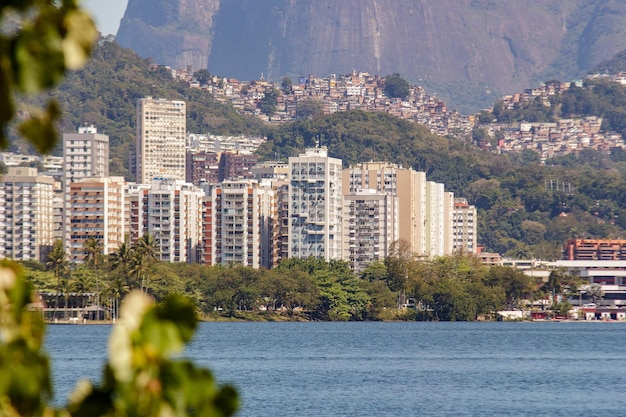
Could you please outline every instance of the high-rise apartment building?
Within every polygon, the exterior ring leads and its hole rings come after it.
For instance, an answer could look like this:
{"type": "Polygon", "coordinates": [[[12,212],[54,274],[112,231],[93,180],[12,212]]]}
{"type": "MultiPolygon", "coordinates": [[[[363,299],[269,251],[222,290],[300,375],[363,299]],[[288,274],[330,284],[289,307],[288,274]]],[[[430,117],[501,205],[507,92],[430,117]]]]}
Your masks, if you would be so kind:
{"type": "Polygon", "coordinates": [[[86,257],[85,244],[88,239],[92,238],[101,241],[104,255],[112,253],[124,242],[125,231],[124,226],[124,177],[93,177],[81,179],[69,184],[69,210],[66,216],[69,226],[69,248],[68,253],[71,261],[79,263],[84,261],[86,257]]]}
{"type": "Polygon", "coordinates": [[[275,238],[276,204],[275,193],[269,182],[260,184],[257,180],[226,180],[210,188],[210,194],[204,198],[205,203],[203,249],[203,262],[209,264],[221,264],[225,265],[236,264],[257,268],[261,267],[270,268],[276,263],[278,245],[275,238]]]}
{"type": "Polygon", "coordinates": [[[8,172],[0,178],[0,258],[9,258],[17,260],[36,260],[44,263],[54,241],[53,201],[54,185],[53,177],[38,175],[36,168],[9,167],[8,172]]]}
{"type": "Polygon", "coordinates": [[[253,178],[254,174],[252,171],[252,167],[256,165],[258,158],[256,155],[249,153],[231,153],[227,152],[221,154],[220,163],[220,180],[236,179],[241,178],[253,178]]]}
{"type": "Polygon", "coordinates": [[[390,194],[381,193],[371,189],[357,191],[344,196],[343,225],[343,259],[349,262],[350,266],[355,272],[359,272],[368,266],[371,262],[385,259],[388,255],[388,250],[391,244],[398,239],[398,214],[397,197],[390,194]]]}
{"type": "Polygon", "coordinates": [[[289,193],[289,257],[302,258],[313,257],[328,260],[342,258],[342,163],[340,159],[328,157],[326,148],[309,148],[305,153],[298,156],[289,158],[289,172],[290,176],[289,193]]]}
{"type": "Polygon", "coordinates": [[[203,184],[217,184],[220,180],[220,169],[219,162],[220,156],[218,153],[202,151],[198,151],[196,152],[188,152],[186,155],[186,182],[199,186],[203,184]]]}
{"type": "Polygon", "coordinates": [[[130,240],[134,243],[142,236],[149,233],[154,236],[161,261],[196,263],[199,258],[202,233],[202,202],[205,192],[191,184],[180,180],[156,178],[152,180],[149,187],[134,187],[133,194],[129,196],[130,210],[130,240]]]}
{"type": "Polygon", "coordinates": [[[426,219],[426,251],[425,255],[430,257],[447,255],[452,253],[452,230],[453,208],[453,194],[444,191],[444,184],[428,181],[426,186],[427,192],[426,219]]]}
{"type": "Polygon", "coordinates": [[[186,105],[184,101],[173,101],[148,97],[137,100],[137,109],[136,152],[136,179],[138,183],[149,183],[155,178],[169,178],[184,181],[186,174],[185,170],[186,118],[186,105]]]}
{"type": "Polygon", "coordinates": [[[405,168],[395,164],[384,162],[368,162],[355,165],[343,171],[343,186],[346,193],[355,193],[359,190],[372,189],[377,192],[397,197],[398,211],[398,240],[403,240],[409,243],[412,252],[422,255],[427,254],[426,221],[426,208],[427,198],[425,173],[405,168]]]}
{"type": "Polygon", "coordinates": [[[63,149],[64,171],[65,185],[77,181],[83,178],[92,177],[105,177],[109,176],[109,136],[97,133],[97,129],[93,126],[87,127],[80,127],[77,133],[63,133],[63,149]]]}
{"type": "Polygon", "coordinates": [[[477,253],[477,211],[475,206],[468,204],[467,200],[463,198],[456,198],[454,202],[452,230],[453,236],[453,251],[459,253],[477,253]]]}
{"type": "Polygon", "coordinates": [[[65,251],[69,253],[70,250],[69,243],[70,238],[69,233],[70,224],[68,223],[69,203],[69,188],[71,183],[76,182],[84,178],[99,177],[109,177],[109,136],[97,133],[97,129],[93,126],[85,126],[79,128],[77,133],[63,133],[63,191],[64,203],[62,207],[63,228],[61,233],[65,251]]]}

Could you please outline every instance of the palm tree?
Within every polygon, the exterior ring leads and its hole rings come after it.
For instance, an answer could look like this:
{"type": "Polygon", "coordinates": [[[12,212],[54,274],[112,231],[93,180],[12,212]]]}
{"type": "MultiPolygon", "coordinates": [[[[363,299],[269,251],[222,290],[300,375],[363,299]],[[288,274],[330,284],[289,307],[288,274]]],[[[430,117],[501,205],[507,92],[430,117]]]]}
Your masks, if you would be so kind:
{"type": "Polygon", "coordinates": [[[102,259],[103,246],[101,241],[93,237],[91,237],[86,240],[84,244],[84,248],[86,256],[84,261],[91,264],[94,270],[96,286],[96,316],[98,320],[100,317],[100,298],[98,269],[102,259]]]}
{"type": "Polygon", "coordinates": [[[149,267],[153,262],[158,260],[160,256],[156,241],[153,235],[147,233],[142,236],[135,245],[133,260],[133,267],[132,272],[136,275],[139,282],[141,282],[141,290],[147,293],[148,283],[148,273],[149,267]]]}
{"type": "Polygon", "coordinates": [[[121,270],[126,282],[126,287],[131,288],[130,278],[129,274],[129,270],[132,264],[133,259],[134,251],[133,247],[129,246],[125,243],[122,243],[117,250],[110,255],[111,271],[121,269],[121,270]]]}
{"type": "Polygon", "coordinates": [[[70,292],[74,291],[74,286],[71,280],[71,275],[70,271],[66,269],[62,283],[62,287],[64,296],[64,320],[67,321],[68,319],[68,310],[69,298],[70,292]]]}
{"type": "Polygon", "coordinates": [[[59,302],[60,282],[60,277],[62,273],[67,267],[67,256],[63,248],[62,241],[58,240],[54,243],[52,251],[48,255],[46,263],[46,267],[53,270],[57,281],[55,305],[53,316],[53,318],[56,318],[56,314],[59,302]]]}

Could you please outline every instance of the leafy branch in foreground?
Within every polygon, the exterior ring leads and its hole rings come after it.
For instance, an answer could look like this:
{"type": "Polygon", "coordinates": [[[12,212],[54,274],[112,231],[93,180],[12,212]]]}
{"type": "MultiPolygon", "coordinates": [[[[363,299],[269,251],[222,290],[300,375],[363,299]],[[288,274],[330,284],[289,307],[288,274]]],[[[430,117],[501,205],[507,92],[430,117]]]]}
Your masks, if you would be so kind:
{"type": "MultiPolygon", "coordinates": [[[[4,1],[0,6],[0,46],[0,124],[0,148],[8,148],[7,126],[16,115],[15,94],[34,94],[53,87],[62,80],[67,70],[80,68],[87,60],[98,34],[90,15],[78,6],[79,0],[65,0],[58,2],[47,0],[4,1]]],[[[55,124],[60,119],[61,109],[55,100],[49,100],[44,109],[30,110],[28,118],[19,125],[19,132],[42,153],[47,153],[52,149],[58,135],[55,124]]]]}
{"type": "Polygon", "coordinates": [[[71,416],[75,417],[120,416],[198,416],[217,417],[233,415],[238,407],[238,395],[231,386],[219,387],[209,370],[197,367],[187,360],[174,360],[170,357],[177,353],[192,339],[197,323],[195,309],[190,301],[182,297],[172,297],[159,304],[141,292],[131,293],[122,308],[122,320],[114,327],[109,346],[109,360],[105,367],[101,385],[95,386],[88,380],[81,381],[72,395],[66,408],[54,410],[48,403],[52,392],[48,357],[42,351],[45,329],[41,314],[32,308],[31,287],[23,278],[16,264],[5,262],[0,267],[0,387],[0,416],[71,416]]]}

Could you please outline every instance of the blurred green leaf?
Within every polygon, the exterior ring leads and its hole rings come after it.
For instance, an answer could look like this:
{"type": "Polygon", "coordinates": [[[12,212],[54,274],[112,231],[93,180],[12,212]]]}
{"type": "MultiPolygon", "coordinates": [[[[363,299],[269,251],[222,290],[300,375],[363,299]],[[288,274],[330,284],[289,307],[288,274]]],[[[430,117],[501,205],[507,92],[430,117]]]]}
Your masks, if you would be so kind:
{"type": "Polygon", "coordinates": [[[61,115],[61,109],[55,100],[49,100],[46,110],[38,110],[28,119],[19,126],[19,132],[34,145],[39,152],[43,154],[49,153],[55,146],[58,135],[56,124],[61,115]]]}

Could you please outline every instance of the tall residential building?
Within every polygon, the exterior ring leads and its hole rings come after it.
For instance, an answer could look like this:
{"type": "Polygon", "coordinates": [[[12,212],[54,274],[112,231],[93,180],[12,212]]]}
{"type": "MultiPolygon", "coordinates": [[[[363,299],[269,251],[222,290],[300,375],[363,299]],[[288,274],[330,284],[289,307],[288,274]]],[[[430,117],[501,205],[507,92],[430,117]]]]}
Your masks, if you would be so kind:
{"type": "Polygon", "coordinates": [[[203,184],[217,184],[220,180],[219,154],[217,153],[202,151],[196,152],[187,152],[186,157],[186,182],[199,186],[203,184]]]}
{"type": "Polygon", "coordinates": [[[420,255],[425,255],[427,251],[426,224],[426,206],[427,202],[426,183],[426,176],[424,172],[420,172],[405,168],[395,164],[384,162],[368,162],[355,165],[343,171],[343,186],[346,193],[354,193],[360,190],[373,189],[378,192],[397,197],[398,211],[398,226],[399,232],[396,239],[407,241],[410,245],[411,251],[420,255]]]}
{"type": "Polygon", "coordinates": [[[273,266],[277,266],[281,261],[289,258],[289,225],[290,221],[289,214],[289,182],[285,180],[284,181],[278,180],[272,182],[272,188],[276,191],[277,210],[276,227],[277,257],[273,266]]]}
{"type": "Polygon", "coordinates": [[[203,262],[209,264],[221,264],[225,265],[236,264],[257,268],[261,267],[270,268],[275,265],[278,254],[277,243],[275,237],[276,203],[275,194],[269,183],[260,184],[257,180],[226,180],[210,188],[210,194],[205,197],[203,256],[203,262]]]}
{"type": "Polygon", "coordinates": [[[83,178],[92,177],[105,177],[109,176],[109,136],[97,133],[97,129],[93,126],[87,127],[80,127],[77,133],[63,133],[63,149],[64,171],[65,184],[77,181],[83,178]]]}
{"type": "Polygon", "coordinates": [[[452,228],[453,236],[453,251],[459,253],[477,253],[477,211],[475,206],[468,204],[467,200],[462,198],[458,198],[454,200],[453,220],[452,228]]]}
{"type": "Polygon", "coordinates": [[[0,178],[0,258],[9,258],[17,260],[36,260],[44,263],[54,241],[53,201],[54,181],[52,177],[38,175],[36,168],[9,167],[7,173],[0,178]]]}
{"type": "Polygon", "coordinates": [[[202,233],[202,202],[205,192],[191,184],[180,180],[156,178],[152,180],[149,187],[142,186],[133,188],[133,194],[129,196],[130,206],[130,240],[134,243],[142,236],[148,233],[154,235],[161,261],[196,263],[199,258],[202,233]]]}
{"type": "Polygon", "coordinates": [[[388,256],[388,250],[391,244],[398,239],[398,214],[397,197],[390,194],[381,193],[371,189],[357,191],[344,196],[343,225],[343,259],[349,262],[350,266],[354,271],[359,272],[368,266],[371,262],[383,260],[388,256]]]}
{"type": "Polygon", "coordinates": [[[124,225],[124,177],[93,177],[91,178],[84,178],[70,184],[69,201],[69,210],[66,217],[69,224],[69,248],[68,252],[71,262],[84,262],[86,255],[84,244],[90,238],[94,238],[102,243],[104,255],[109,254],[115,251],[124,241],[125,230],[124,225]]]}
{"type": "Polygon", "coordinates": [[[426,230],[426,256],[440,256],[447,255],[452,253],[452,230],[453,208],[453,193],[445,192],[443,184],[427,181],[426,230]]]}
{"type": "Polygon", "coordinates": [[[155,99],[148,97],[137,100],[137,109],[136,152],[136,179],[138,183],[150,183],[153,178],[170,178],[185,181],[185,163],[186,155],[185,151],[186,137],[186,105],[184,101],[173,101],[162,99],[155,99]]]}
{"type": "Polygon", "coordinates": [[[76,182],[84,178],[99,177],[109,177],[109,136],[97,133],[97,129],[93,126],[85,126],[79,128],[77,133],[63,133],[63,179],[64,201],[62,217],[63,217],[63,229],[62,233],[64,245],[64,249],[69,253],[69,230],[70,226],[68,222],[69,202],[69,188],[71,183],[76,182]]]}
{"type": "Polygon", "coordinates": [[[289,158],[289,171],[290,175],[289,194],[289,257],[300,258],[313,257],[328,260],[342,258],[342,163],[340,159],[328,157],[326,148],[309,148],[305,153],[298,156],[289,158]]]}
{"type": "Polygon", "coordinates": [[[253,178],[254,176],[252,169],[256,164],[259,158],[255,155],[250,153],[231,153],[227,152],[221,154],[220,163],[220,180],[236,179],[241,178],[253,178]]]}

